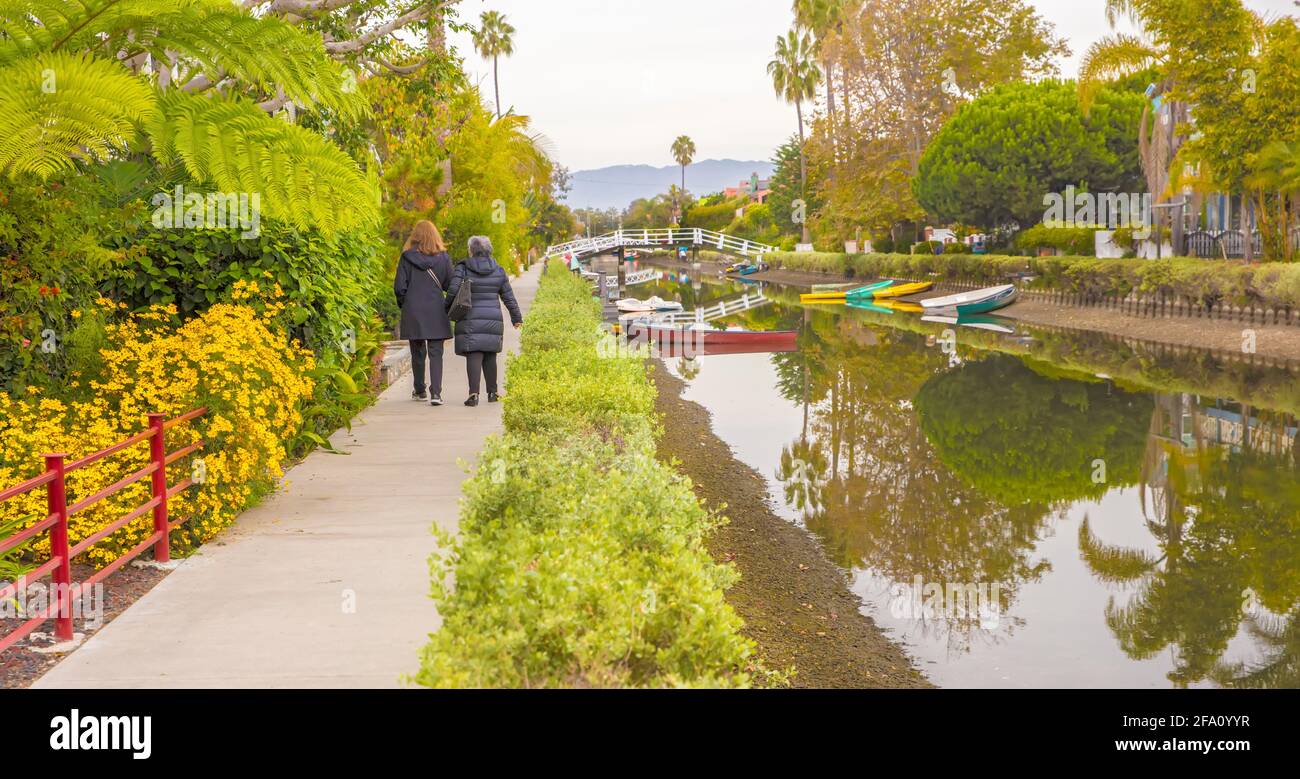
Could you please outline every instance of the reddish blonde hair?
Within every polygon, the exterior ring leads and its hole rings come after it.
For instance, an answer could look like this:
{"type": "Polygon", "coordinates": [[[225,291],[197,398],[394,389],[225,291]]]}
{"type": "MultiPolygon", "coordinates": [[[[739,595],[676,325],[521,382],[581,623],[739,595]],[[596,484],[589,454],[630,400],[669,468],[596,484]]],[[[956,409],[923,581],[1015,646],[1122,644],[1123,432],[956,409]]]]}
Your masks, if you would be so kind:
{"type": "Polygon", "coordinates": [[[445,244],[436,226],[428,220],[420,220],[414,227],[403,248],[404,251],[414,248],[424,254],[429,255],[446,252],[445,244]]]}

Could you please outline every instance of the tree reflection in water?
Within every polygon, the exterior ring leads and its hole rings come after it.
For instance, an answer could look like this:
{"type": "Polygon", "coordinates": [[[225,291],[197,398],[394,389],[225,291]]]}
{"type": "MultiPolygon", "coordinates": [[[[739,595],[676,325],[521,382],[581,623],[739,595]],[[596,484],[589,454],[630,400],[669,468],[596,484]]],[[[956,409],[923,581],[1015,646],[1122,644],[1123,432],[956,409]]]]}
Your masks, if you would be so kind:
{"type": "MultiPolygon", "coordinates": [[[[801,438],[785,448],[776,474],[787,500],[840,566],[867,569],[894,582],[1000,583],[1004,615],[1022,587],[1051,570],[1049,561],[1033,559],[1033,551],[1053,519],[1080,500],[1096,500],[1115,488],[1138,485],[1147,529],[1160,550],[1155,555],[1105,544],[1085,516],[1078,533],[1079,552],[1089,570],[1107,586],[1128,590],[1111,596],[1104,619],[1124,653],[1138,660],[1169,650],[1174,667],[1167,677],[1177,687],[1209,680],[1224,686],[1288,686],[1300,683],[1300,632],[1296,620],[1300,593],[1300,494],[1291,417],[1227,405],[1210,409],[1191,396],[1127,392],[1106,381],[1017,357],[971,353],[950,369],[947,354],[925,345],[925,337],[804,308],[800,352],[773,356],[782,396],[804,406],[801,438]],[[1247,662],[1223,662],[1230,641],[1242,631],[1253,637],[1262,655],[1247,662]],[[1093,480],[1097,460],[1105,461],[1105,481],[1093,480]]],[[[942,631],[951,649],[966,650],[985,633],[974,618],[923,625],[923,630],[942,631]]],[[[1015,625],[1004,619],[994,640],[1009,636],[1015,625]]]]}
{"type": "Polygon", "coordinates": [[[1178,687],[1209,679],[1223,686],[1296,686],[1300,681],[1300,630],[1296,626],[1300,605],[1300,482],[1295,478],[1294,419],[1265,412],[1255,415],[1249,407],[1233,410],[1206,408],[1185,394],[1160,396],[1151,423],[1143,475],[1144,509],[1150,509],[1146,525],[1162,551],[1158,558],[1106,545],[1093,537],[1086,522],[1080,529],[1080,548],[1090,569],[1105,581],[1131,584],[1136,590],[1125,604],[1112,597],[1106,612],[1106,622],[1130,658],[1145,659],[1169,649],[1175,666],[1167,678],[1178,687]],[[1221,660],[1230,642],[1243,628],[1265,651],[1257,661],[1225,663],[1221,660]]]}

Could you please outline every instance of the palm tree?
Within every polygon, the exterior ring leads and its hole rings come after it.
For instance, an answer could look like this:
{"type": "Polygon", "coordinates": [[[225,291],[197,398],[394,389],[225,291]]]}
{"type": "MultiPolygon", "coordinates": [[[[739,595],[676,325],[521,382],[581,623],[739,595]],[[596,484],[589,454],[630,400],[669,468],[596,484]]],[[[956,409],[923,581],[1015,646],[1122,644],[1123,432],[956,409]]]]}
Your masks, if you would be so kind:
{"type": "Polygon", "coordinates": [[[672,143],[671,152],[675,160],[681,167],[681,189],[685,192],[685,168],[691,164],[696,153],[696,147],[692,139],[685,135],[681,135],[672,143]]]}
{"type": "Polygon", "coordinates": [[[481,57],[492,59],[497,118],[501,118],[501,107],[499,91],[499,56],[510,56],[514,53],[513,44],[513,36],[516,31],[514,27],[507,22],[504,15],[495,11],[486,11],[481,14],[479,28],[473,35],[474,44],[481,57]]]}
{"type": "Polygon", "coordinates": [[[1270,233],[1277,244],[1272,254],[1290,262],[1300,249],[1296,242],[1296,220],[1300,215],[1300,142],[1275,141],[1260,152],[1256,157],[1253,173],[1246,182],[1257,190],[1259,202],[1258,210],[1267,238],[1270,233]],[[1278,212],[1275,216],[1269,208],[1266,193],[1273,193],[1278,212]]]}
{"type": "MultiPolygon", "coordinates": [[[[1087,113],[1099,91],[1110,81],[1154,68],[1161,72],[1166,70],[1169,60],[1168,48],[1150,40],[1144,35],[1115,33],[1092,43],[1081,61],[1078,85],[1081,106],[1087,113]]],[[[1157,82],[1144,108],[1139,131],[1139,148],[1140,162],[1147,179],[1148,190],[1155,202],[1161,202],[1169,195],[1171,169],[1176,155],[1186,138],[1176,134],[1175,127],[1187,119],[1188,107],[1182,102],[1170,102],[1162,107],[1163,118],[1152,115],[1153,100],[1171,91],[1175,85],[1172,79],[1166,77],[1157,82]]],[[[1108,22],[1113,28],[1122,16],[1140,25],[1142,16],[1132,0],[1107,0],[1105,9],[1108,22]]]]}
{"type": "MultiPolygon", "coordinates": [[[[675,160],[681,167],[681,192],[685,193],[685,168],[691,163],[696,152],[696,147],[693,141],[686,135],[681,135],[672,143],[671,152],[675,160]]],[[[676,194],[674,194],[674,211],[677,212],[676,194]]]]}
{"type": "MultiPolygon", "coordinates": [[[[792,30],[783,37],[777,37],[775,57],[767,66],[777,96],[787,102],[795,105],[798,119],[800,146],[800,173],[801,197],[806,203],[807,195],[806,189],[807,179],[804,126],[802,110],[802,104],[815,98],[822,74],[813,57],[813,46],[809,35],[792,30]]],[[[802,241],[805,245],[811,241],[806,221],[802,225],[802,241]]]]}
{"type": "Polygon", "coordinates": [[[826,84],[827,111],[832,129],[836,126],[836,106],[833,88],[833,67],[827,40],[842,28],[845,11],[844,0],[793,0],[793,8],[796,29],[808,32],[814,36],[814,53],[822,58],[826,84]]]}

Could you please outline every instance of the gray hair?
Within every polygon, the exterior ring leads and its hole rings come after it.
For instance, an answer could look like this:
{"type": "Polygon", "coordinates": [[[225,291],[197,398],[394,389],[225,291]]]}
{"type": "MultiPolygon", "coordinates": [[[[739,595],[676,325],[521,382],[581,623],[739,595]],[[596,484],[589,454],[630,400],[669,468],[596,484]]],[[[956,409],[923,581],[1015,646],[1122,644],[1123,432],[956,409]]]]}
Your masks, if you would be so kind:
{"type": "Polygon", "coordinates": [[[469,239],[468,244],[469,253],[471,257],[482,256],[490,256],[493,251],[493,247],[490,238],[486,236],[474,236],[469,239]]]}

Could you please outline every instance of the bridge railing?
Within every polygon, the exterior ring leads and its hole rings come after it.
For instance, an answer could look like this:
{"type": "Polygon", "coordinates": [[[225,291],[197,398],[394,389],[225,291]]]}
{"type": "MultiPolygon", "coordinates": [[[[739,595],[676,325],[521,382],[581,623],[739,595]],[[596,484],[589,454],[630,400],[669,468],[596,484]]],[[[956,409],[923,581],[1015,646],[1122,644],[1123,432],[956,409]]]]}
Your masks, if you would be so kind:
{"type": "Polygon", "coordinates": [[[548,247],[545,258],[572,255],[580,257],[622,247],[648,247],[690,244],[696,246],[704,246],[744,256],[760,256],[777,251],[776,247],[700,228],[649,228],[643,229],[621,230],[595,237],[580,239],[548,247]]]}

